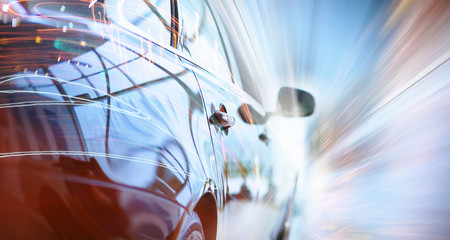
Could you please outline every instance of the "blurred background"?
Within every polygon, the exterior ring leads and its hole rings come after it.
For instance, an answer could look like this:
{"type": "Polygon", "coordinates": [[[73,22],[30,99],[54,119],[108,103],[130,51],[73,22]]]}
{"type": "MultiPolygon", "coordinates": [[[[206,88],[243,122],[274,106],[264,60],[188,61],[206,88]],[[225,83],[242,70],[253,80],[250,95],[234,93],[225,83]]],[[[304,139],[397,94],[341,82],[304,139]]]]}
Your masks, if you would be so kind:
{"type": "Polygon", "coordinates": [[[241,41],[246,50],[255,73],[254,80],[266,95],[261,99],[268,104],[276,102],[274,89],[286,85],[310,91],[316,97],[316,111],[312,117],[292,120],[272,118],[269,124],[279,138],[290,140],[278,150],[291,157],[281,163],[300,169],[293,218],[289,239],[450,239],[450,118],[450,0],[427,1],[411,0],[398,1],[364,0],[336,1],[318,0],[266,0],[262,1],[225,1],[221,3],[234,25],[236,35],[246,36],[241,41]]]}

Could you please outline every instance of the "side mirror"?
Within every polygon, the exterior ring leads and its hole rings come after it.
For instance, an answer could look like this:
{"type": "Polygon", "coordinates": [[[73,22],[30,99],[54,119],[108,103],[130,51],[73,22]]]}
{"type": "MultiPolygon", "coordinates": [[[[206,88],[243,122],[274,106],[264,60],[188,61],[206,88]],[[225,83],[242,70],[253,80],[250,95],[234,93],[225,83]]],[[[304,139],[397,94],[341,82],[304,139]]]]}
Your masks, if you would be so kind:
{"type": "Polygon", "coordinates": [[[282,87],[278,94],[279,112],[282,116],[289,117],[304,117],[312,115],[314,111],[315,105],[315,101],[313,96],[308,92],[299,89],[287,87],[282,87]]]}
{"type": "Polygon", "coordinates": [[[238,114],[243,121],[249,124],[261,124],[265,123],[270,116],[275,115],[280,115],[286,117],[304,117],[312,115],[314,111],[315,105],[315,101],[313,96],[308,92],[299,89],[287,87],[282,87],[278,94],[278,108],[277,112],[268,112],[263,116],[258,112],[249,104],[245,103],[240,106],[238,110],[238,114]]]}

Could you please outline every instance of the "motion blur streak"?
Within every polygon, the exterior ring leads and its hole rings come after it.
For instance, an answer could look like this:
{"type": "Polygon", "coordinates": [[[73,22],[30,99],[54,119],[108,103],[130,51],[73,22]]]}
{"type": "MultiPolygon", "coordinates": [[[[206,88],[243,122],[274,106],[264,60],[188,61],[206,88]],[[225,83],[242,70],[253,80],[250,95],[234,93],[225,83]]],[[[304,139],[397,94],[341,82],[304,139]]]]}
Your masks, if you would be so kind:
{"type": "Polygon", "coordinates": [[[254,11],[261,15],[261,20],[254,20],[251,27],[265,33],[267,38],[259,40],[253,37],[256,46],[264,50],[268,74],[267,82],[277,78],[280,85],[293,85],[312,92],[317,101],[317,112],[307,120],[304,129],[306,140],[300,149],[305,149],[302,172],[297,193],[295,216],[291,226],[290,239],[448,239],[450,235],[450,207],[448,203],[450,178],[450,79],[450,1],[285,1],[272,1],[256,3],[235,3],[241,11],[247,11],[247,16],[257,16],[254,11]]]}

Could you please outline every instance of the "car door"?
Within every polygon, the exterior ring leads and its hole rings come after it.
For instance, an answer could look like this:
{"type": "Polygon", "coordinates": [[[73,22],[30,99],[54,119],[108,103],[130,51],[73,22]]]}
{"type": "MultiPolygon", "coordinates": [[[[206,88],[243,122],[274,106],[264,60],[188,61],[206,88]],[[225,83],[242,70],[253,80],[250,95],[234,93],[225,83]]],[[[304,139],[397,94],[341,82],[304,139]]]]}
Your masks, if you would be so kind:
{"type": "Polygon", "coordinates": [[[217,126],[214,121],[210,121],[210,129],[214,146],[218,174],[222,174],[223,182],[226,198],[224,213],[225,218],[223,235],[226,239],[247,238],[268,238],[276,230],[281,214],[279,206],[273,203],[277,195],[277,190],[272,183],[272,173],[275,164],[269,150],[270,141],[265,124],[250,124],[243,120],[239,114],[248,114],[249,110],[245,104],[251,105],[261,116],[265,116],[259,101],[250,96],[256,96],[243,90],[243,85],[236,59],[234,57],[230,42],[219,18],[214,15],[214,11],[207,1],[201,0],[180,0],[181,43],[183,54],[181,61],[192,69],[199,84],[205,103],[205,110],[209,118],[217,111],[225,111],[230,118],[234,118],[234,125],[227,129],[217,126]],[[248,207],[256,212],[247,212],[248,207]],[[233,227],[233,232],[226,227],[233,227]]]}
{"type": "Polygon", "coordinates": [[[182,59],[194,72],[201,89],[205,104],[205,110],[209,118],[217,110],[226,109],[228,115],[235,118],[235,125],[226,131],[212,124],[210,125],[219,172],[226,173],[224,181],[229,196],[238,193],[242,190],[252,188],[256,191],[251,191],[251,197],[257,197],[263,194],[263,184],[259,184],[263,175],[260,174],[268,163],[267,144],[259,140],[259,136],[265,133],[265,125],[251,125],[244,122],[239,118],[238,109],[244,103],[250,103],[261,111],[260,105],[238,86],[240,81],[235,59],[225,32],[219,30],[220,19],[215,16],[208,1],[200,0],[178,0],[180,10],[181,38],[181,52],[191,60],[182,59]]]}

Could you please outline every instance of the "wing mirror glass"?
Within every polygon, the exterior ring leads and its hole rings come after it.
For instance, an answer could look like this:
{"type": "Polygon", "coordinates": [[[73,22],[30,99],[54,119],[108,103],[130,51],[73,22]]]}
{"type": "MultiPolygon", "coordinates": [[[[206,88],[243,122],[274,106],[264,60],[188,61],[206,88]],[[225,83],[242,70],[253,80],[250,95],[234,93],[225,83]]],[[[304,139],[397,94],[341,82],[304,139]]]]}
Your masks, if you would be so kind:
{"type": "Polygon", "coordinates": [[[287,87],[282,87],[278,94],[278,111],[282,116],[289,117],[304,117],[312,115],[314,111],[315,105],[315,101],[313,96],[308,92],[299,89],[287,87]]]}
{"type": "Polygon", "coordinates": [[[282,87],[278,94],[278,108],[276,112],[269,112],[264,115],[262,115],[257,111],[249,104],[245,103],[240,106],[238,110],[239,115],[241,119],[245,122],[249,124],[262,124],[266,122],[268,118],[273,115],[277,115],[287,117],[304,117],[312,115],[314,111],[315,105],[315,101],[313,96],[308,92],[299,89],[287,87],[282,87]]]}

